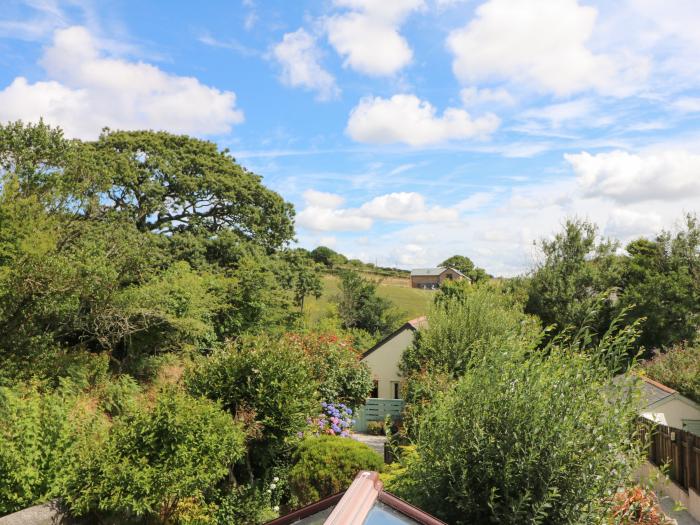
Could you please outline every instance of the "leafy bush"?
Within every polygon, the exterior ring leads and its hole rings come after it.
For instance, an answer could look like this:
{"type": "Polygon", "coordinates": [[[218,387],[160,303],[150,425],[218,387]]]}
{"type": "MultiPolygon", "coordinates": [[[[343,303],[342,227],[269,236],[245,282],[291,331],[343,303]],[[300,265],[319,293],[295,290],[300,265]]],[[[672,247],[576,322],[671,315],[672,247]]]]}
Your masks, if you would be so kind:
{"type": "Polygon", "coordinates": [[[372,435],[385,435],[385,426],[384,422],[380,421],[368,421],[367,426],[366,433],[372,435]]]}
{"type": "Polygon", "coordinates": [[[463,373],[470,359],[470,354],[480,348],[502,346],[508,341],[523,346],[531,346],[539,337],[539,325],[534,319],[526,315],[502,294],[496,292],[488,285],[474,286],[462,281],[443,287],[437,295],[428,315],[428,327],[420,331],[413,345],[403,354],[401,368],[405,375],[424,370],[449,374],[456,377],[463,373]]]}
{"type": "Polygon", "coordinates": [[[177,521],[181,512],[189,516],[206,514],[214,509],[209,503],[215,497],[216,486],[227,476],[230,466],[243,455],[243,433],[230,416],[208,400],[194,398],[171,388],[160,392],[153,407],[139,407],[115,418],[111,427],[97,421],[78,436],[66,455],[65,464],[60,481],[60,493],[71,512],[79,516],[94,513],[117,515],[123,522],[135,517],[142,517],[161,523],[177,521]]]}
{"type": "Polygon", "coordinates": [[[516,347],[500,351],[491,349],[472,356],[465,375],[423,409],[415,434],[418,456],[396,483],[399,495],[450,523],[554,524],[599,522],[603,514],[600,503],[622,485],[637,463],[637,444],[634,439],[635,403],[629,384],[613,384],[609,359],[600,357],[608,347],[616,355],[620,341],[629,341],[633,327],[624,329],[605,340],[606,347],[587,352],[580,351],[581,342],[576,340],[560,347],[551,345],[542,351],[516,347]]]}
{"type": "Polygon", "coordinates": [[[294,456],[295,462],[289,473],[289,483],[295,503],[301,506],[308,504],[343,490],[349,486],[359,471],[364,470],[380,471],[384,465],[380,456],[366,445],[351,439],[341,439],[331,436],[308,437],[301,442],[294,456]]]}
{"type": "Polygon", "coordinates": [[[700,346],[686,347],[681,345],[671,349],[665,353],[659,354],[645,366],[645,370],[649,377],[675,389],[683,395],[700,404],[700,346]]]}
{"type": "Polygon", "coordinates": [[[280,340],[260,336],[245,340],[214,352],[211,356],[198,359],[185,375],[186,386],[193,395],[206,397],[221,402],[224,408],[237,418],[246,422],[249,439],[249,450],[248,463],[253,471],[245,474],[259,478],[265,477],[265,473],[275,462],[280,455],[291,449],[290,440],[307,427],[307,419],[315,415],[318,405],[316,394],[317,385],[303,349],[280,340]]]}
{"type": "Polygon", "coordinates": [[[287,344],[300,347],[309,359],[311,370],[318,384],[318,390],[321,399],[330,400],[355,408],[363,404],[372,387],[371,373],[367,365],[360,361],[361,355],[356,349],[349,337],[339,337],[332,333],[309,333],[305,334],[288,334],[284,340],[287,344]]]}
{"type": "Polygon", "coordinates": [[[4,515],[49,499],[54,493],[54,486],[63,455],[69,444],[69,413],[77,400],[73,395],[63,390],[53,392],[42,392],[36,385],[11,388],[0,388],[0,515],[4,515]]]}

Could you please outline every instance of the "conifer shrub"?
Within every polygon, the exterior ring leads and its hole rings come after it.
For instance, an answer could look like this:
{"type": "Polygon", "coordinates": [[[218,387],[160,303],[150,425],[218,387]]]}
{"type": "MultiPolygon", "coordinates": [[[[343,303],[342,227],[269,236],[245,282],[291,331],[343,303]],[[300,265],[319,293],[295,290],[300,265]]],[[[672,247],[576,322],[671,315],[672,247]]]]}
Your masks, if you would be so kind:
{"type": "Polygon", "coordinates": [[[360,470],[381,471],[383,466],[382,458],[374,451],[366,445],[352,439],[345,439],[333,436],[323,435],[322,436],[306,438],[301,442],[294,455],[294,464],[289,472],[288,480],[292,495],[293,502],[298,506],[306,505],[346,489],[360,470]]]}

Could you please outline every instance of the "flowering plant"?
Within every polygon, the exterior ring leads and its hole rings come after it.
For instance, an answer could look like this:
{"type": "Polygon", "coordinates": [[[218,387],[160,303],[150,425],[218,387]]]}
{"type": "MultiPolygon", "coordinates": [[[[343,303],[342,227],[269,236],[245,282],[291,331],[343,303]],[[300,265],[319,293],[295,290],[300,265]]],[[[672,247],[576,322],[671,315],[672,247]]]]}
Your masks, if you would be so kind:
{"type": "Polygon", "coordinates": [[[338,404],[322,402],[321,405],[322,409],[322,413],[318,418],[315,423],[317,427],[316,435],[324,434],[333,435],[337,435],[341,437],[349,437],[350,433],[350,428],[355,422],[352,418],[353,410],[342,403],[338,404]]]}

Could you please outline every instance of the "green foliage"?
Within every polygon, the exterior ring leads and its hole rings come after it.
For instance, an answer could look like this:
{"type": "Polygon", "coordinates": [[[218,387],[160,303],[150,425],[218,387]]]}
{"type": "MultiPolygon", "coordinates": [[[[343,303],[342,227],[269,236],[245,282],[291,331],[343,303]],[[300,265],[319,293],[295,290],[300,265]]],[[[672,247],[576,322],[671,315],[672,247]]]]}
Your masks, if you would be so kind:
{"type": "Polygon", "coordinates": [[[191,397],[171,388],[159,393],[153,407],[135,407],[114,419],[111,428],[102,427],[80,436],[68,452],[65,460],[66,466],[60,481],[61,493],[68,508],[77,516],[93,513],[122,516],[124,521],[137,516],[163,523],[178,521],[181,512],[193,513],[192,506],[203,507],[214,497],[217,484],[225,478],[232,464],[240,458],[243,452],[243,433],[230,416],[210,401],[191,397]]]}
{"type": "Polygon", "coordinates": [[[317,385],[303,349],[276,339],[265,337],[249,338],[215,351],[211,356],[199,358],[186,373],[185,380],[188,390],[194,395],[207,397],[221,402],[224,408],[238,419],[246,422],[249,441],[248,474],[250,478],[262,478],[280,456],[288,452],[297,434],[305,429],[307,419],[315,414],[319,402],[316,396],[317,385]]]}
{"type": "Polygon", "coordinates": [[[69,416],[76,402],[76,398],[66,389],[50,392],[43,391],[35,384],[12,389],[0,387],[0,515],[8,514],[47,500],[55,494],[55,481],[62,464],[62,457],[69,444],[70,429],[72,425],[69,416]]]}
{"type": "Polygon", "coordinates": [[[700,328],[700,227],[696,216],[688,215],[683,228],[674,233],[663,231],[653,239],[637,239],[626,246],[626,254],[615,255],[616,242],[596,239],[597,226],[581,221],[568,221],[563,232],[556,235],[552,241],[543,241],[541,246],[546,260],[531,277],[526,311],[539,316],[544,324],[554,324],[559,331],[566,326],[582,326],[586,313],[603,293],[606,299],[593,326],[595,332],[600,334],[606,331],[612,319],[624,311],[628,322],[644,318],[645,322],[639,344],[649,349],[660,348],[684,341],[692,343],[697,340],[700,328]]]}
{"type": "Polygon", "coordinates": [[[276,518],[278,514],[272,507],[270,491],[254,485],[241,485],[234,488],[224,496],[218,504],[218,509],[215,516],[217,525],[261,525],[276,518]]]}
{"type": "Polygon", "coordinates": [[[220,152],[214,143],[185,136],[153,131],[105,131],[96,142],[82,145],[92,162],[83,168],[96,170],[105,180],[106,190],[99,196],[115,211],[126,214],[141,231],[174,232],[190,231],[198,233],[203,230],[212,233],[224,230],[235,233],[240,238],[253,241],[269,249],[278,248],[293,237],[292,207],[279,196],[262,185],[261,178],[239,166],[226,150],[220,152]]]}
{"type": "Polygon", "coordinates": [[[585,344],[576,340],[550,345],[543,351],[526,348],[489,349],[472,355],[466,374],[424,408],[415,433],[418,456],[392,486],[401,496],[450,523],[539,523],[544,524],[599,523],[604,511],[600,503],[615,492],[632,472],[637,464],[638,449],[633,439],[636,414],[636,397],[630,394],[630,382],[612,382],[613,373],[599,356],[619,344],[627,344],[637,330],[633,327],[619,330],[604,345],[587,352],[571,350],[585,344]]]}
{"type": "Polygon", "coordinates": [[[377,453],[364,444],[348,438],[340,438],[331,436],[307,437],[299,446],[294,456],[294,464],[289,473],[289,483],[295,503],[300,507],[345,489],[349,486],[360,470],[380,471],[384,463],[377,453]]]}
{"type": "MultiPolygon", "coordinates": [[[[540,246],[544,256],[544,261],[537,269],[531,279],[526,311],[539,317],[545,326],[554,325],[560,330],[567,326],[582,327],[588,313],[597,302],[600,294],[614,286],[619,281],[615,276],[618,271],[614,254],[617,245],[613,241],[597,239],[597,226],[581,220],[567,220],[563,231],[559,233],[551,240],[542,240],[540,246]]],[[[609,306],[600,311],[594,327],[597,332],[603,333],[612,316],[609,306]]]]}
{"type": "Polygon", "coordinates": [[[339,337],[330,333],[310,333],[306,334],[290,334],[284,339],[285,344],[297,346],[304,352],[310,371],[316,382],[320,399],[330,402],[342,403],[353,408],[358,407],[364,403],[373,386],[370,370],[366,363],[360,361],[361,355],[355,348],[352,341],[349,337],[339,337]]]}
{"type": "Polygon", "coordinates": [[[303,314],[305,299],[310,296],[318,299],[323,291],[323,285],[321,279],[320,267],[308,254],[298,250],[288,250],[282,254],[286,260],[289,271],[286,276],[286,288],[293,290],[294,300],[294,304],[298,307],[303,314]]]}
{"type": "Polygon", "coordinates": [[[377,283],[362,278],[357,272],[345,271],[341,273],[340,293],[336,299],[338,312],[342,322],[342,327],[346,329],[359,328],[372,333],[386,334],[395,328],[402,316],[390,300],[377,295],[377,283]]]}
{"type": "Polygon", "coordinates": [[[649,377],[674,389],[695,402],[700,403],[700,346],[685,347],[681,345],[670,349],[666,352],[659,354],[645,365],[645,371],[649,377]]]}
{"type": "Polygon", "coordinates": [[[261,178],[245,170],[212,143],[161,132],[106,132],[95,142],[67,141],[57,127],[17,123],[0,126],[0,332],[0,383],[35,376],[55,379],[62,370],[56,363],[69,363],[87,352],[108,354],[120,368],[154,354],[202,352],[243,333],[287,328],[297,320],[290,306],[318,293],[318,276],[304,258],[275,253],[293,236],[292,207],[261,184],[261,178]]]}
{"type": "Polygon", "coordinates": [[[628,319],[646,318],[640,343],[649,348],[659,348],[683,341],[692,343],[698,340],[700,327],[700,224],[695,216],[687,216],[684,228],[674,234],[663,232],[652,241],[643,238],[632,242],[625,248],[629,255],[625,260],[621,281],[620,306],[629,308],[628,319]]]}
{"type": "Polygon", "coordinates": [[[540,334],[538,323],[509,301],[507,297],[487,285],[472,286],[464,281],[459,281],[443,287],[435,298],[434,304],[428,314],[428,327],[420,330],[412,346],[402,356],[401,371],[407,376],[422,370],[434,373],[442,373],[457,377],[464,373],[473,353],[477,350],[502,346],[521,346],[530,347],[537,341],[540,334]]]}
{"type": "Polygon", "coordinates": [[[323,246],[319,246],[310,252],[310,256],[315,262],[323,265],[328,268],[332,268],[336,266],[347,262],[347,258],[341,254],[336,252],[330,248],[323,246]]]}
{"type": "Polygon", "coordinates": [[[486,272],[484,269],[475,266],[473,262],[469,257],[460,255],[454,255],[444,261],[438,265],[439,267],[452,268],[457,270],[469,278],[474,284],[488,280],[490,276],[486,272]]]}

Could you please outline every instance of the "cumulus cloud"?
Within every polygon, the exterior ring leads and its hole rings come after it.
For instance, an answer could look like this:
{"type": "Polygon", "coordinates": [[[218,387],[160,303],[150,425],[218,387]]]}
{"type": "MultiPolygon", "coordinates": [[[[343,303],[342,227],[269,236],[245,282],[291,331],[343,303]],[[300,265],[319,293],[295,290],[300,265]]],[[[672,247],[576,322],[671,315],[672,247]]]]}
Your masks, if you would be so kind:
{"type": "Polygon", "coordinates": [[[622,96],[633,92],[638,81],[646,76],[648,65],[645,60],[593,52],[587,45],[592,35],[598,12],[594,7],[581,5],[577,0],[521,0],[517,2],[510,0],[489,0],[477,8],[476,15],[466,26],[452,31],[447,38],[447,47],[454,54],[453,69],[455,74],[464,84],[487,80],[507,81],[513,84],[530,86],[536,90],[562,96],[590,89],[609,95],[622,96]]]}
{"type": "Polygon", "coordinates": [[[445,208],[439,206],[427,207],[424,196],[415,192],[396,192],[376,197],[360,207],[360,212],[370,217],[387,220],[414,222],[420,221],[425,222],[432,222],[450,221],[458,219],[458,213],[455,209],[445,208]]]}
{"type": "Polygon", "coordinates": [[[596,154],[585,152],[577,154],[568,154],[564,157],[572,167],[586,196],[597,196],[606,197],[622,203],[628,203],[655,200],[677,201],[691,197],[700,198],[700,156],[686,151],[666,151],[658,154],[638,155],[619,150],[596,154]]]}
{"type": "Polygon", "coordinates": [[[304,192],[303,196],[306,207],[296,215],[296,225],[315,231],[357,231],[366,230],[372,227],[373,222],[371,218],[365,216],[356,209],[340,209],[346,199],[339,195],[310,189],[304,192]]]}
{"type": "Polygon", "coordinates": [[[472,118],[466,110],[454,108],[448,108],[438,117],[435,107],[411,94],[397,94],[388,99],[377,97],[368,97],[361,99],[357,106],[350,113],[346,131],[353,140],[366,143],[381,144],[403,143],[413,146],[423,146],[442,143],[447,141],[486,137],[498,128],[500,122],[497,116],[489,113],[477,118],[472,118]]]}
{"type": "Polygon", "coordinates": [[[285,34],[281,42],[274,46],[272,53],[282,69],[281,79],[286,84],[293,87],[303,87],[317,92],[319,100],[328,100],[337,96],[340,92],[333,76],[320,65],[320,54],[313,36],[301,28],[294,32],[285,34]]]}
{"type": "Polygon", "coordinates": [[[151,128],[190,134],[215,134],[229,132],[233,125],[243,122],[243,114],[236,106],[236,95],[230,91],[221,91],[203,84],[193,77],[172,75],[150,64],[105,56],[96,41],[84,27],[76,26],[56,31],[52,45],[46,50],[40,62],[48,79],[32,83],[23,77],[17,77],[6,87],[0,91],[0,121],[21,119],[33,121],[43,117],[46,122],[61,126],[68,136],[87,139],[96,137],[104,126],[118,129],[151,128]]]}
{"type": "Polygon", "coordinates": [[[345,200],[340,195],[312,190],[306,190],[303,195],[306,207],[297,215],[297,225],[315,231],[353,231],[366,230],[372,227],[375,220],[412,223],[419,222],[429,223],[454,221],[458,219],[459,213],[457,209],[428,205],[423,195],[415,192],[399,192],[387,194],[376,197],[356,208],[341,208],[345,200]]]}
{"type": "Polygon", "coordinates": [[[410,63],[413,56],[411,48],[399,31],[400,26],[409,13],[425,6],[423,0],[335,0],[334,4],[338,7],[350,8],[350,11],[327,18],[325,24],[328,41],[340,55],[344,57],[344,65],[364,74],[379,76],[392,75],[410,63]]]}

